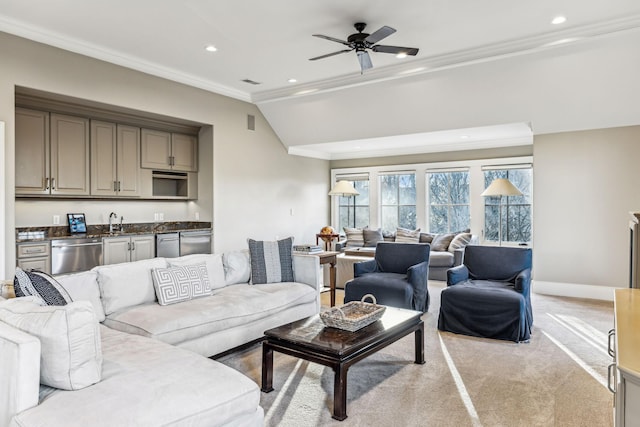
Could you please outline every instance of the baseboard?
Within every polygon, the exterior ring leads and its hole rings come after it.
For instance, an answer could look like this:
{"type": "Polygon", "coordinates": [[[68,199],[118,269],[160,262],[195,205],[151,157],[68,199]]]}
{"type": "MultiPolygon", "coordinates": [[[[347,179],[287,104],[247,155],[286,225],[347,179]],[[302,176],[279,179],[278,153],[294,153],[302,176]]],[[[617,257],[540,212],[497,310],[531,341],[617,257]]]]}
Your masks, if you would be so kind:
{"type": "Polygon", "coordinates": [[[559,296],[582,298],[602,300],[609,301],[613,301],[614,297],[614,290],[619,288],[612,287],[591,285],[540,281],[534,280],[532,284],[532,292],[540,294],[559,296]]]}

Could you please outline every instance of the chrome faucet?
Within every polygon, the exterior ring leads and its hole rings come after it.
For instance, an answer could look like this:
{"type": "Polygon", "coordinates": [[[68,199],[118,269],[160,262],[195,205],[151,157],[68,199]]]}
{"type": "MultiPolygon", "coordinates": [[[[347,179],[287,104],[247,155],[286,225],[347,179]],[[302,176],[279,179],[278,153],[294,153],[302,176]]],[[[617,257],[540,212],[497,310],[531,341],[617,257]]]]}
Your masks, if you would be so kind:
{"type": "Polygon", "coordinates": [[[117,221],[117,215],[115,212],[111,212],[109,216],[109,233],[113,233],[114,231],[114,229],[112,220],[114,217],[117,221]]]}
{"type": "Polygon", "coordinates": [[[119,232],[120,231],[122,234],[123,230],[123,216],[120,216],[119,232]]]}

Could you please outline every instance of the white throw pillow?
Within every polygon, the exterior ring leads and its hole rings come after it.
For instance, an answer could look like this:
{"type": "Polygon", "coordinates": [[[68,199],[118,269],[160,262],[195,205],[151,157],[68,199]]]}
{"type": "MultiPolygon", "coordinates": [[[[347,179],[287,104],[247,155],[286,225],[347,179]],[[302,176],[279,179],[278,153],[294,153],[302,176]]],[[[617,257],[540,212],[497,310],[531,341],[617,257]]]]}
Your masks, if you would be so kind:
{"type": "Polygon", "coordinates": [[[225,273],[221,254],[194,254],[175,258],[167,259],[169,266],[180,266],[202,264],[203,262],[206,266],[209,280],[212,289],[221,288],[226,286],[225,277],[225,273]]]}
{"type": "Polygon", "coordinates": [[[157,268],[152,270],[153,281],[159,304],[164,305],[172,304],[192,299],[211,295],[211,288],[205,264],[195,264],[197,265],[176,266],[165,268],[157,268]]]}
{"type": "Polygon", "coordinates": [[[229,285],[241,283],[249,283],[251,268],[249,251],[248,250],[234,251],[223,253],[223,262],[225,274],[225,283],[229,285]]]}
{"type": "Polygon", "coordinates": [[[75,273],[59,276],[55,276],[58,282],[69,294],[74,301],[86,300],[92,303],[98,322],[104,321],[105,317],[104,311],[101,300],[99,287],[97,281],[97,273],[94,271],[87,271],[83,272],[75,273]]]}
{"type": "Polygon", "coordinates": [[[156,296],[151,273],[152,268],[164,268],[168,266],[165,258],[155,258],[141,261],[101,266],[96,267],[92,270],[97,272],[104,310],[107,316],[116,311],[124,308],[156,301],[156,296]]]}
{"type": "Polygon", "coordinates": [[[99,324],[89,301],[75,301],[63,306],[41,306],[33,302],[32,298],[14,298],[0,303],[0,320],[39,339],[41,344],[40,367],[40,382],[51,387],[67,390],[78,390],[101,381],[102,365],[102,357],[99,324]]]}

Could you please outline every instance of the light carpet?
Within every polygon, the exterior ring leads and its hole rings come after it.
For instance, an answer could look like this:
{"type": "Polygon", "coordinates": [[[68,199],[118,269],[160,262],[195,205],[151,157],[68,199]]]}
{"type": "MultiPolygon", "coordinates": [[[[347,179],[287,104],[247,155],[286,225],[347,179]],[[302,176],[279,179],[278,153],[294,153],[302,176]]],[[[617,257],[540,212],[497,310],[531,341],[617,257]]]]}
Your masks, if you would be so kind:
{"type": "MultiPolygon", "coordinates": [[[[613,303],[533,294],[534,328],[530,343],[520,344],[504,341],[475,338],[437,331],[437,321],[442,283],[430,281],[431,307],[424,316],[426,365],[413,364],[413,334],[352,366],[348,372],[347,419],[341,422],[332,419],[333,395],[333,371],[329,368],[274,352],[274,392],[261,394],[261,405],[264,409],[266,426],[482,426],[613,426],[613,397],[606,387],[607,367],[611,362],[606,350],[608,330],[613,327],[613,303]]],[[[261,346],[256,346],[224,357],[218,360],[244,373],[261,385],[261,346]]]]}

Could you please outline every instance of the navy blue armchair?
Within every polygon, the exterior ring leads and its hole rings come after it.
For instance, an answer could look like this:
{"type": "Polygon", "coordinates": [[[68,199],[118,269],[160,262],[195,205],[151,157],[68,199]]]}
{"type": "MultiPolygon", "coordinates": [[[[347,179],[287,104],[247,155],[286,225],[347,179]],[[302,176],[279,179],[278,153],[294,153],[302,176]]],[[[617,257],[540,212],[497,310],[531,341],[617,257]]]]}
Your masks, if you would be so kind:
{"type": "Polygon", "coordinates": [[[529,341],[533,320],[530,295],[532,260],[532,252],[530,248],[519,248],[476,246],[466,246],[463,264],[447,270],[447,287],[441,291],[441,304],[438,322],[439,330],[480,337],[500,339],[520,342],[529,341]]]}
{"type": "Polygon", "coordinates": [[[354,278],[345,284],[345,302],[358,301],[366,294],[373,294],[376,298],[378,304],[410,309],[425,312],[429,309],[429,295],[427,287],[430,249],[430,244],[397,243],[393,242],[381,242],[376,245],[375,259],[354,264],[354,278]]]}

